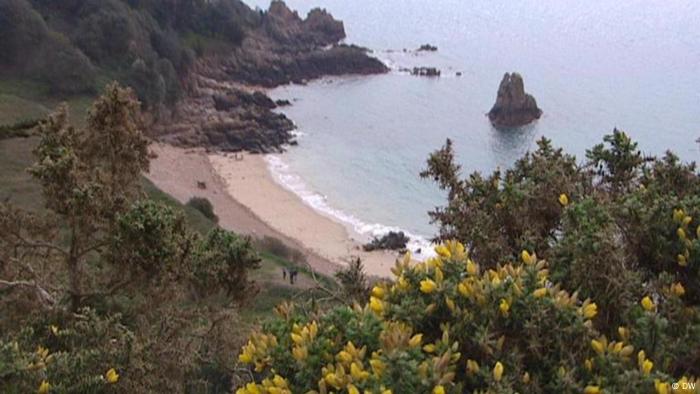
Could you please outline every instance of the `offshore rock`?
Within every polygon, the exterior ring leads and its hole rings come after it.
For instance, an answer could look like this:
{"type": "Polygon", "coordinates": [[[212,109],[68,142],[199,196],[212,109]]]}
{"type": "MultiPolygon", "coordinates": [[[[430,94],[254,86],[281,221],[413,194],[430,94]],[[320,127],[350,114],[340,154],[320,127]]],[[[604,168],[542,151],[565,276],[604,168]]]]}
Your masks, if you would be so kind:
{"type": "Polygon", "coordinates": [[[519,127],[530,123],[535,120],[540,118],[542,111],[538,107],[535,99],[532,95],[525,93],[523,79],[519,74],[514,72],[505,74],[499,86],[496,102],[488,113],[489,118],[494,127],[503,128],[519,127]]]}

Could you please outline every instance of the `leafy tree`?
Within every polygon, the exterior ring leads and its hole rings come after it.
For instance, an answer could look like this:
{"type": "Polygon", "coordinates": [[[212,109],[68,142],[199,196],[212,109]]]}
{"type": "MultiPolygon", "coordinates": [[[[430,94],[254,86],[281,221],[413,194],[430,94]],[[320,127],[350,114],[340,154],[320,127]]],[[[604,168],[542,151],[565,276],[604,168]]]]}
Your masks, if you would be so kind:
{"type": "Polygon", "coordinates": [[[78,130],[68,124],[67,107],[62,107],[45,122],[40,123],[37,130],[41,138],[35,153],[38,161],[29,171],[40,182],[48,210],[55,214],[67,225],[68,236],[67,247],[57,243],[50,248],[62,256],[67,271],[72,310],[78,310],[85,290],[83,285],[86,266],[91,253],[99,251],[105,244],[104,233],[112,226],[114,215],[124,210],[127,201],[133,198],[139,190],[138,178],[142,170],[146,170],[148,165],[146,140],[136,126],[138,104],[130,91],[112,83],[107,87],[105,95],[96,101],[88,116],[88,130],[78,130]]]}
{"type": "Polygon", "coordinates": [[[62,107],[38,126],[39,141],[35,151],[38,160],[29,170],[41,186],[47,210],[39,213],[25,212],[6,203],[0,203],[0,304],[4,318],[0,320],[0,391],[21,392],[51,389],[60,392],[130,392],[183,391],[189,380],[198,381],[203,358],[227,349],[232,352],[237,343],[229,332],[221,327],[237,322],[236,306],[255,293],[255,287],[248,277],[249,270],[257,268],[259,260],[250,240],[220,229],[213,230],[205,238],[188,229],[181,212],[144,198],[139,186],[141,173],[148,169],[147,141],[139,130],[139,105],[130,90],[111,83],[89,111],[86,128],[77,129],[69,125],[67,107],[62,107]]]}

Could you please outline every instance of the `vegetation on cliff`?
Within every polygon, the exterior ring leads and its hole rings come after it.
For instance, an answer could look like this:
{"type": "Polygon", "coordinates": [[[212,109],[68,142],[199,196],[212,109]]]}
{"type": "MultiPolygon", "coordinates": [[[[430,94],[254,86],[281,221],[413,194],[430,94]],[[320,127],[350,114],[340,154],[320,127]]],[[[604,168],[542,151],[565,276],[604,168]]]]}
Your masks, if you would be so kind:
{"type": "Polygon", "coordinates": [[[392,280],[376,284],[362,305],[308,309],[285,305],[277,309],[278,318],[250,338],[238,360],[250,368],[252,381],[238,389],[239,393],[269,392],[432,393],[488,392],[493,393],[557,393],[564,392],[607,393],[671,392],[673,382],[698,384],[700,357],[699,255],[700,239],[698,188],[700,181],[693,164],[682,164],[671,152],[661,158],[644,158],[624,132],[616,131],[587,153],[587,161],[581,165],[543,138],[537,151],[524,156],[512,169],[487,176],[475,173],[461,180],[450,141],[430,157],[424,176],[434,179],[448,194],[448,204],[431,213],[440,228],[437,257],[414,265],[408,256],[396,265],[392,280]]]}
{"type": "Polygon", "coordinates": [[[223,383],[223,390],[230,386],[221,362],[238,349],[238,332],[226,330],[240,318],[238,306],[257,292],[249,273],[260,266],[260,257],[249,240],[211,225],[209,230],[193,230],[181,212],[160,200],[145,197],[139,175],[149,167],[146,140],[139,129],[139,107],[131,91],[110,84],[102,97],[93,104],[84,128],[76,128],[69,123],[67,108],[61,108],[38,126],[39,141],[34,151],[36,162],[28,169],[39,186],[45,206],[31,211],[23,207],[28,201],[15,204],[5,199],[0,205],[0,307],[3,317],[0,322],[0,392],[164,392],[200,391],[223,383]]]}
{"type": "Polygon", "coordinates": [[[96,91],[105,77],[117,79],[134,87],[140,99],[149,106],[172,103],[180,96],[180,79],[199,53],[204,54],[203,42],[218,43],[222,49],[239,45],[247,28],[259,22],[260,15],[238,1],[221,1],[175,0],[166,6],[161,2],[145,0],[129,1],[117,0],[79,1],[6,0],[0,4],[0,67],[7,75],[38,80],[47,83],[55,94],[63,95],[96,91]]]}

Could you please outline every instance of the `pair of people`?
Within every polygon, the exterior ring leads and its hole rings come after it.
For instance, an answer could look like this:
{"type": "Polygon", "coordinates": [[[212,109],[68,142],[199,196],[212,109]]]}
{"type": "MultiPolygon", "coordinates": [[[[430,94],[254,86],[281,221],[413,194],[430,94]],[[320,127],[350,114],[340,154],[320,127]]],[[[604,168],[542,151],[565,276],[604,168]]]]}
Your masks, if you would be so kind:
{"type": "Polygon", "coordinates": [[[283,279],[286,279],[287,275],[288,274],[289,274],[290,284],[293,285],[296,278],[298,274],[298,272],[296,269],[292,269],[288,270],[285,268],[282,269],[283,273],[283,279]]]}

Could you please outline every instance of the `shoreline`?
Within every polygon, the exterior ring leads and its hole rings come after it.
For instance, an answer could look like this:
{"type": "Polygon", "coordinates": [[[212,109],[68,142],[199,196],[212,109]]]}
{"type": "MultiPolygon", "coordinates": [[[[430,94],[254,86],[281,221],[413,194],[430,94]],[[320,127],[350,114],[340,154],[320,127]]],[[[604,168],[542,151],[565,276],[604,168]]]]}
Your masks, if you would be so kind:
{"type": "Polygon", "coordinates": [[[246,153],[230,154],[209,152],[201,148],[179,148],[163,143],[153,142],[149,148],[158,156],[151,160],[151,172],[145,175],[158,187],[184,204],[193,196],[205,197],[211,201],[222,228],[254,237],[271,236],[281,240],[290,247],[300,250],[304,254],[309,265],[314,271],[330,276],[356,256],[361,258],[368,276],[389,277],[397,257],[395,253],[385,251],[365,252],[360,242],[354,240],[345,226],[318,212],[302,201],[300,197],[285,188],[274,180],[264,156],[246,153]],[[206,188],[202,189],[198,187],[198,182],[205,182],[206,188]]]}

